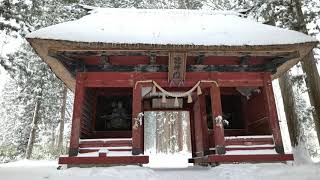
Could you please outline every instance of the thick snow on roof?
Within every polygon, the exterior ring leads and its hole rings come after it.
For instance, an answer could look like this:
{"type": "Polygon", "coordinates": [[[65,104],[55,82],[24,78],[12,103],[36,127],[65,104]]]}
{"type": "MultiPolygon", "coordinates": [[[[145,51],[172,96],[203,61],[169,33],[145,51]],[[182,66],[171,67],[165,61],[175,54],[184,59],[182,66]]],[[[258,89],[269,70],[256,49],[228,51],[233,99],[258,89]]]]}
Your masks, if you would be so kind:
{"type": "Polygon", "coordinates": [[[161,9],[157,10],[153,9],[125,9],[99,8],[92,11],[89,15],[85,16],[78,20],[62,23],[37,30],[27,35],[27,38],[32,38],[62,40],[81,42],[99,42],[108,43],[131,44],[141,43],[142,44],[177,45],[194,45],[217,46],[223,45],[228,46],[257,45],[275,45],[313,42],[317,41],[316,39],[301,33],[293,31],[262,24],[245,18],[239,17],[237,13],[231,12],[204,11],[194,10],[167,10],[161,9]]]}

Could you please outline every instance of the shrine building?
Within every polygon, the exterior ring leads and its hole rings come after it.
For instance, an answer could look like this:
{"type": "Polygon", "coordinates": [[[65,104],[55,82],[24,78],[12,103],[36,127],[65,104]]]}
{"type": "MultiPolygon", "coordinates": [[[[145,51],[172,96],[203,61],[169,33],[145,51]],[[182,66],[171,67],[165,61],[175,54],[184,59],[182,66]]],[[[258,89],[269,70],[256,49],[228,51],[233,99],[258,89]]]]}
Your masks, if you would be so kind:
{"type": "Polygon", "coordinates": [[[238,162],[276,162],[293,160],[292,154],[285,154],[278,118],[272,82],[304,58],[317,45],[317,40],[304,34],[267,25],[242,17],[239,13],[195,10],[113,9],[97,8],[78,20],[66,22],[40,29],[27,35],[27,40],[42,59],[52,70],[75,94],[69,151],[68,155],[59,157],[59,164],[66,164],[71,166],[88,165],[148,164],[150,155],[186,152],[190,153],[189,162],[199,164],[238,162]]]}

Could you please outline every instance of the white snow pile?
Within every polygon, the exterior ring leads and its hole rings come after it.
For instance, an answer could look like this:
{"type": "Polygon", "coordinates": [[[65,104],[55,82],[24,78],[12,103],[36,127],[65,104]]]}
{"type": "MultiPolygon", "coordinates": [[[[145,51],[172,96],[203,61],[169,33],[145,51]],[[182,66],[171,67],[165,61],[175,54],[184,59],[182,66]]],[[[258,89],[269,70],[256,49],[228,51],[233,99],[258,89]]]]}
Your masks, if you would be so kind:
{"type": "MultiPolygon", "coordinates": [[[[4,164],[0,165],[0,179],[5,180],[36,180],[40,179],[59,180],[89,180],[104,180],[108,179],[113,180],[189,180],[255,180],[299,180],[303,179],[314,180],[318,180],[320,172],[320,164],[294,166],[283,164],[234,164],[222,165],[215,167],[191,167],[178,169],[178,168],[157,169],[135,166],[121,166],[92,168],[74,168],[59,170],[56,169],[57,165],[53,162],[39,161],[22,161],[20,162],[4,164]],[[37,168],[34,164],[38,164],[37,168]]],[[[168,159],[168,163],[170,163],[170,159],[168,159]]]]}
{"type": "Polygon", "coordinates": [[[230,46],[257,45],[274,45],[316,42],[315,38],[306,35],[295,31],[287,30],[263,24],[241,17],[236,13],[232,12],[218,11],[190,10],[158,9],[127,9],[105,8],[98,8],[91,11],[89,15],[85,16],[78,20],[62,23],[37,30],[27,35],[27,38],[32,38],[62,40],[81,42],[96,42],[126,44],[147,44],[170,45],[179,45],[230,46]]]}

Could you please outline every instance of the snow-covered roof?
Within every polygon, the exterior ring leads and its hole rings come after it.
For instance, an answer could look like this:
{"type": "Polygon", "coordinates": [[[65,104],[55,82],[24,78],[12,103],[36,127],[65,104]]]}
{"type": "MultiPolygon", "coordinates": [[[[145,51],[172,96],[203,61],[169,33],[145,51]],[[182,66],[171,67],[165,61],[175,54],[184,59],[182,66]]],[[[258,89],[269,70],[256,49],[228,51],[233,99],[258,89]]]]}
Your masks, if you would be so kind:
{"type": "Polygon", "coordinates": [[[73,41],[78,42],[97,42],[108,43],[131,44],[148,44],[171,45],[193,45],[216,46],[239,46],[248,45],[252,46],[259,45],[281,45],[312,42],[316,42],[316,39],[299,32],[283,29],[259,23],[245,18],[239,17],[237,13],[231,12],[188,10],[161,9],[157,10],[153,9],[125,9],[103,8],[97,8],[79,20],[71,21],[43,28],[28,34],[26,38],[34,38],[73,41]]]}

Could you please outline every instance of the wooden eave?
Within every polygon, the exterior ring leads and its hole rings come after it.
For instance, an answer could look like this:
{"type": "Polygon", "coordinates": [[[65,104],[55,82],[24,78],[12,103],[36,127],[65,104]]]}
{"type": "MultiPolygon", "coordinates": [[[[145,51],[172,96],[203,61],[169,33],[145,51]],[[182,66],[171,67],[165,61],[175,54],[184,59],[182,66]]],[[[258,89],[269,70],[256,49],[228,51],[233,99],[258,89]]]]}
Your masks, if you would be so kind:
{"type": "Polygon", "coordinates": [[[125,51],[132,52],[169,52],[173,51],[178,52],[199,53],[208,53],[227,56],[235,55],[239,56],[254,55],[271,55],[286,52],[299,52],[300,57],[289,60],[277,68],[277,72],[273,74],[272,79],[276,79],[306,56],[312,49],[316,46],[317,42],[311,42],[296,44],[281,45],[241,46],[211,46],[189,45],[170,45],[148,44],[130,44],[108,43],[104,43],[96,42],[92,43],[84,42],[78,42],[58,40],[46,39],[28,38],[27,40],[35,50],[40,57],[46,62],[57,76],[59,78],[73,91],[75,90],[75,79],[72,75],[59,60],[49,55],[49,52],[56,51],[110,51],[114,52],[118,51],[121,52],[125,51]]]}

